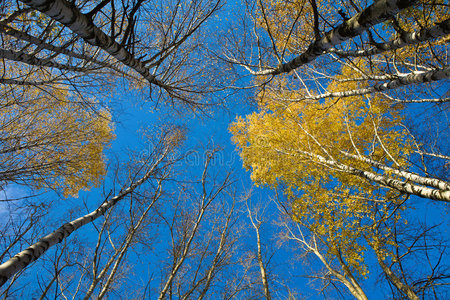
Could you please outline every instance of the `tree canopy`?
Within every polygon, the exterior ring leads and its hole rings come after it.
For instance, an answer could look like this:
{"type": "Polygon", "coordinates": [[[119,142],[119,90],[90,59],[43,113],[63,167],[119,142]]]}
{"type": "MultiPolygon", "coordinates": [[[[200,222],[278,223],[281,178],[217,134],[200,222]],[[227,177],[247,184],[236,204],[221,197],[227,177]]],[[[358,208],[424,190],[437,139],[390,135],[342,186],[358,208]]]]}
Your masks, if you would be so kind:
{"type": "Polygon", "coordinates": [[[320,0],[164,1],[120,0],[4,0],[0,5],[0,192],[0,296],[6,298],[51,298],[266,299],[334,298],[439,299],[448,297],[448,262],[447,211],[450,200],[449,163],[448,81],[450,74],[448,59],[450,26],[448,2],[441,0],[390,0],[329,2],[320,0]]]}
{"type": "MultiPolygon", "coordinates": [[[[411,117],[421,118],[422,111],[410,108],[407,103],[447,103],[446,91],[439,82],[449,78],[447,62],[448,7],[441,2],[413,1],[378,1],[364,8],[364,3],[350,2],[338,9],[318,1],[259,1],[255,8],[254,28],[258,41],[257,64],[236,53],[228,59],[256,76],[254,80],[261,88],[256,97],[257,111],[235,121],[229,128],[240,154],[245,168],[251,170],[251,177],[255,184],[282,190],[289,200],[286,212],[299,227],[299,233],[287,232],[290,238],[299,242],[305,253],[313,253],[321,262],[329,275],[320,277],[327,282],[335,280],[343,284],[353,296],[359,299],[368,299],[361,286],[360,280],[370,275],[367,265],[372,250],[387,279],[405,296],[417,300],[419,290],[409,279],[400,280],[403,271],[395,269],[395,264],[400,263],[397,227],[404,216],[411,214],[410,197],[415,196],[446,202],[450,202],[450,188],[447,177],[440,177],[439,171],[433,175],[422,157],[423,170],[417,167],[420,163],[417,154],[423,154],[428,142],[413,134],[408,122],[411,117]]],[[[445,160],[446,154],[440,156],[445,160]]]]}

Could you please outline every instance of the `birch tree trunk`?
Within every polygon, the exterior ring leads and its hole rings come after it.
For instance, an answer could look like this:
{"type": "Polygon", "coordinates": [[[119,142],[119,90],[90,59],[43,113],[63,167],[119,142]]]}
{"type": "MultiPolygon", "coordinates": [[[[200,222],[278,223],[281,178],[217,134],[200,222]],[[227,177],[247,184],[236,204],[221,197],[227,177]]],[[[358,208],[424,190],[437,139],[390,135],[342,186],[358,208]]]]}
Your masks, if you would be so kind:
{"type": "MultiPolygon", "coordinates": [[[[136,233],[137,233],[150,210],[159,198],[161,196],[162,188],[162,180],[165,178],[160,178],[158,184],[155,195],[153,195],[151,203],[147,207],[138,220],[136,224],[132,227],[130,231],[127,235],[122,246],[118,256],[115,260],[113,267],[106,281],[102,286],[101,290],[97,298],[98,300],[103,299],[110,288],[116,275],[118,269],[121,263],[131,244],[135,238],[136,233]]],[[[90,295],[86,294],[84,299],[90,299],[90,295]]]]}
{"type": "Polygon", "coordinates": [[[92,222],[101,216],[110,208],[131,193],[138,187],[148,180],[154,173],[159,165],[165,159],[168,154],[170,149],[166,147],[163,152],[155,162],[151,165],[146,173],[138,180],[132,183],[126,188],[121,190],[119,194],[106,201],[95,210],[88,214],[65,224],[58,229],[44,237],[36,243],[16,255],[0,265],[0,287],[13,275],[24,268],[44,254],[49,248],[56,244],[61,242],[76,230],[87,224],[92,222]]]}
{"type": "Polygon", "coordinates": [[[403,170],[400,170],[390,167],[364,156],[360,156],[341,151],[345,155],[349,157],[363,161],[368,163],[375,167],[385,171],[391,172],[393,174],[403,177],[409,181],[414,182],[418,184],[429,186],[442,190],[450,190],[450,183],[437,178],[425,177],[415,173],[403,170]]]}
{"type": "Polygon", "coordinates": [[[385,43],[378,43],[374,48],[366,50],[345,51],[336,49],[330,49],[328,52],[337,54],[341,57],[364,57],[371,56],[385,52],[394,50],[402,48],[409,45],[414,45],[425,41],[429,41],[435,39],[448,35],[450,32],[450,19],[448,19],[432,27],[428,28],[424,28],[417,32],[413,32],[402,34],[397,38],[389,42],[385,43]]]}
{"type": "Polygon", "coordinates": [[[374,86],[366,88],[352,90],[341,92],[330,92],[321,94],[314,96],[310,96],[294,99],[282,99],[295,102],[307,100],[319,100],[324,98],[333,97],[341,97],[339,98],[371,94],[399,88],[405,86],[415,84],[437,81],[447,79],[450,77],[450,67],[447,66],[443,68],[425,72],[416,73],[412,73],[408,75],[397,78],[388,82],[375,84],[374,86]]]}
{"type": "Polygon", "coordinates": [[[128,51],[111,37],[107,35],[95,25],[90,17],[83,13],[71,3],[65,0],[23,0],[22,2],[39,11],[69,28],[76,34],[82,38],[88,43],[102,49],[124,64],[137,72],[150,83],[161,87],[165,89],[170,89],[170,87],[165,85],[154,76],[142,61],[138,60],[128,51]]]}
{"type": "Polygon", "coordinates": [[[268,278],[267,273],[262,254],[262,249],[260,233],[261,222],[257,220],[257,216],[253,217],[252,218],[252,213],[249,206],[247,201],[247,209],[250,221],[255,231],[256,236],[257,250],[257,259],[260,271],[262,284],[263,284],[265,298],[268,300],[272,299],[271,297],[268,278]]]}
{"type": "Polygon", "coordinates": [[[201,282],[201,281],[205,280],[206,282],[203,289],[198,297],[198,300],[202,300],[205,296],[209,289],[216,270],[221,265],[219,261],[226,251],[224,248],[231,228],[231,222],[234,211],[234,202],[233,206],[230,210],[220,236],[220,241],[213,260],[209,268],[204,277],[197,281],[187,293],[183,295],[183,299],[189,299],[190,295],[194,290],[201,282]]]}
{"type": "Polygon", "coordinates": [[[401,291],[411,300],[418,300],[420,299],[415,293],[410,286],[407,285],[402,282],[400,278],[398,278],[392,270],[386,264],[383,259],[380,255],[379,249],[374,248],[377,258],[377,260],[382,269],[384,273],[396,288],[401,291]]]}
{"type": "Polygon", "coordinates": [[[407,181],[402,181],[389,177],[389,176],[377,174],[372,172],[355,168],[324,157],[319,155],[300,150],[296,150],[296,152],[306,156],[320,164],[327,166],[331,168],[336,168],[340,171],[348,173],[373,182],[386,187],[392,188],[401,192],[439,201],[450,202],[450,190],[439,190],[411,183],[407,181]]]}
{"type": "MultiPolygon", "coordinates": [[[[308,253],[312,253],[316,256],[326,269],[334,278],[330,279],[342,283],[355,298],[361,300],[366,300],[368,299],[364,291],[361,287],[357,280],[352,275],[349,279],[349,274],[348,269],[343,260],[341,258],[339,261],[342,271],[338,270],[336,267],[332,266],[328,259],[320,250],[317,241],[317,237],[313,232],[310,240],[306,239],[299,224],[295,222],[296,231],[299,233],[297,234],[286,220],[283,225],[287,231],[287,238],[296,242],[300,244],[300,247],[304,249],[304,251],[308,253]]],[[[279,207],[280,211],[287,216],[287,220],[292,220],[292,215],[283,209],[279,207]]],[[[321,278],[324,280],[326,278],[321,278]]]]}
{"type": "Polygon", "coordinates": [[[254,72],[254,75],[276,75],[289,72],[296,69],[301,66],[309,63],[325,53],[332,47],[341,43],[360,34],[373,26],[389,19],[399,12],[401,10],[411,6],[417,1],[415,0],[378,0],[373,4],[332,30],[324,34],[324,36],[312,43],[305,52],[286,63],[280,65],[273,69],[254,72]]]}
{"type": "MultiPolygon", "coordinates": [[[[166,299],[168,293],[180,269],[190,254],[192,244],[198,232],[203,219],[208,208],[212,202],[225,188],[228,184],[229,180],[229,175],[227,175],[221,185],[215,188],[215,190],[208,192],[207,189],[207,184],[206,180],[208,167],[213,155],[209,155],[206,160],[203,171],[201,180],[202,188],[202,194],[197,213],[191,222],[192,226],[185,230],[185,236],[182,237],[182,243],[178,247],[179,251],[174,251],[174,253],[178,252],[179,256],[174,254],[172,267],[166,279],[158,296],[158,300],[166,299]]],[[[174,247],[176,247],[174,240],[173,243],[174,247]]]]}
{"type": "MultiPolygon", "coordinates": [[[[404,283],[403,280],[397,276],[390,266],[387,265],[385,261],[386,257],[383,254],[383,248],[384,242],[380,241],[383,239],[383,234],[379,230],[379,224],[373,226],[373,232],[374,236],[371,238],[372,242],[369,242],[370,247],[372,248],[376,256],[379,265],[389,281],[402,293],[407,296],[411,300],[418,300],[420,299],[411,286],[407,284],[406,279],[404,283]]],[[[396,258],[392,257],[391,258],[393,262],[395,261],[400,264],[401,258],[397,256],[396,258]]],[[[411,251],[418,251],[416,249],[411,251]]],[[[409,248],[410,250],[415,248],[409,248]]],[[[402,268],[399,269],[402,270],[402,268]]]]}

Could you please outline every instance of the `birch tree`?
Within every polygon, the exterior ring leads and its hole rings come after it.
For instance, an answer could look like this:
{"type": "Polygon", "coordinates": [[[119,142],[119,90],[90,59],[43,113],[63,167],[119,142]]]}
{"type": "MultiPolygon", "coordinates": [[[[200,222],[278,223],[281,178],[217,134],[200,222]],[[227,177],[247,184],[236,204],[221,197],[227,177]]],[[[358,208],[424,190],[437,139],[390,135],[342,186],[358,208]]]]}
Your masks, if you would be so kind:
{"type": "MultiPolygon", "coordinates": [[[[14,89],[2,89],[1,93],[0,134],[0,183],[2,190],[9,184],[19,184],[37,188],[53,189],[61,193],[66,197],[100,184],[105,173],[105,160],[103,152],[109,145],[114,136],[112,132],[113,128],[110,114],[104,109],[98,111],[75,103],[76,96],[55,86],[45,91],[33,86],[20,86],[14,89]]],[[[29,78],[35,77],[30,74],[29,78]]]]}
{"type": "MultiPolygon", "coordinates": [[[[310,262],[304,264],[305,274],[319,293],[332,296],[337,295],[346,299],[350,295],[357,299],[365,299],[375,296],[370,292],[371,288],[367,283],[368,279],[378,276],[377,287],[379,293],[378,297],[389,298],[420,299],[424,297],[439,298],[445,294],[445,288],[441,289],[439,285],[446,286],[447,266],[441,259],[445,255],[444,245],[447,239],[438,233],[443,229],[435,225],[431,226],[415,224],[405,225],[404,214],[397,204],[386,210],[380,205],[365,217],[353,219],[359,229],[344,240],[330,238],[338,231],[342,231],[346,229],[327,225],[319,226],[297,213],[295,201],[292,206],[284,201],[284,197],[278,197],[278,206],[282,216],[279,223],[283,232],[280,237],[286,247],[292,247],[300,252],[301,260],[292,260],[292,264],[300,264],[305,261],[310,262]],[[358,248],[364,250],[357,255],[359,262],[357,268],[347,254],[354,251],[359,252],[358,248]],[[358,240],[355,248],[348,248],[349,239],[358,240]],[[420,268],[415,264],[419,261],[427,261],[426,266],[420,268]]],[[[345,214],[338,210],[333,210],[334,219],[347,218],[345,214]]],[[[319,206],[310,206],[311,213],[319,206]]],[[[345,227],[354,227],[351,223],[345,227]]]]}
{"type": "MultiPolygon", "coordinates": [[[[243,225],[239,192],[234,190],[230,174],[212,174],[215,170],[213,161],[215,151],[211,151],[200,169],[194,168],[199,177],[188,175],[189,180],[182,180],[170,153],[161,152],[170,149],[171,137],[167,136],[163,143],[150,155],[144,166],[142,155],[136,156],[125,172],[118,171],[115,179],[117,185],[124,180],[129,184],[119,186],[118,196],[112,196],[115,189],[106,190],[105,200],[99,208],[80,218],[68,223],[1,265],[2,275],[18,271],[4,285],[1,297],[34,297],[43,299],[54,296],[65,298],[105,298],[114,297],[126,290],[134,290],[132,296],[143,298],[190,298],[211,299],[221,295],[225,298],[240,297],[251,297],[259,282],[253,279],[241,250],[246,243],[243,225]],[[23,289],[17,288],[28,280],[40,283],[23,289]],[[28,261],[33,258],[37,261],[20,270],[28,261]],[[26,256],[32,249],[35,256],[26,256]],[[52,239],[57,233],[59,238],[56,242],[52,239]]],[[[19,247],[13,245],[5,257],[19,247]]],[[[86,199],[84,211],[90,206],[90,200],[86,199]]],[[[175,145],[178,138],[173,137],[175,145]]],[[[73,214],[80,214],[76,209],[73,214]]]]}
{"type": "Polygon", "coordinates": [[[256,241],[256,258],[259,267],[261,280],[264,292],[265,299],[269,300],[272,299],[271,293],[271,289],[269,285],[269,281],[267,269],[267,263],[263,255],[263,246],[261,236],[261,226],[263,223],[261,214],[258,215],[258,210],[252,211],[252,208],[250,208],[249,200],[246,198],[246,203],[248,215],[251,225],[255,231],[256,241]]]}
{"type": "Polygon", "coordinates": [[[429,84],[434,81],[448,80],[449,75],[446,55],[448,35],[450,32],[447,6],[441,2],[417,1],[398,2],[378,1],[362,9],[363,3],[355,2],[344,2],[342,7],[324,4],[320,1],[295,1],[288,3],[281,1],[259,1],[250,17],[253,22],[257,48],[254,55],[248,56],[238,48],[230,50],[225,56],[230,63],[241,66],[253,75],[258,76],[256,82],[268,89],[276,90],[280,88],[279,81],[288,80],[290,90],[305,90],[304,96],[290,100],[295,101],[318,100],[329,97],[337,99],[360,94],[382,94],[386,96],[386,100],[404,103],[446,102],[445,91],[439,89],[440,83],[429,84]],[[339,93],[333,93],[327,90],[327,82],[336,78],[344,65],[351,67],[361,75],[352,79],[369,84],[365,89],[345,90],[339,93]],[[428,84],[430,92],[422,90],[419,98],[411,99],[408,92],[416,85],[428,84]],[[356,66],[361,59],[371,68],[362,70],[356,66]],[[427,97],[431,92],[435,97],[427,97]],[[392,88],[400,91],[391,92],[392,88]]]}
{"type": "MultiPolygon", "coordinates": [[[[353,201],[362,207],[349,209],[349,219],[371,207],[364,199],[380,200],[372,195],[385,195],[384,199],[396,199],[398,195],[407,194],[444,202],[449,202],[448,177],[435,175],[423,164],[422,171],[413,170],[413,166],[419,163],[417,155],[424,144],[404,121],[409,118],[422,119],[423,111],[401,110],[409,103],[443,103],[447,100],[445,84],[449,77],[447,66],[448,8],[444,3],[423,1],[398,2],[376,1],[370,5],[354,1],[346,2],[340,7],[318,1],[259,1],[250,16],[257,47],[252,58],[238,49],[226,53],[226,59],[255,76],[255,83],[261,87],[254,98],[258,104],[258,112],[239,119],[231,126],[231,132],[243,159],[244,167],[252,170],[252,179],[257,185],[286,186],[285,193],[301,205],[294,211],[305,211],[308,205],[326,205],[336,200],[336,206],[316,208],[321,212],[341,210],[348,205],[340,197],[356,197],[353,201]]],[[[432,110],[442,116],[438,129],[446,132],[445,109],[432,110]]],[[[439,155],[441,169],[445,168],[447,152],[439,155]]],[[[314,221],[319,226],[324,220],[318,217],[314,221]]],[[[429,137],[441,145],[441,138],[429,137]]],[[[347,233],[358,232],[355,227],[347,233]]]]}
{"type": "Polygon", "coordinates": [[[80,1],[75,4],[64,1],[28,2],[5,1],[1,7],[0,31],[2,42],[0,53],[2,73],[0,82],[2,86],[3,128],[3,164],[0,178],[3,187],[10,182],[55,189],[67,196],[100,184],[105,171],[103,152],[113,137],[112,119],[106,107],[113,102],[107,100],[120,79],[126,78],[131,89],[142,89],[149,86],[150,98],[172,102],[176,99],[194,106],[207,99],[204,95],[215,90],[212,83],[218,77],[204,76],[212,81],[200,79],[211,70],[206,60],[200,56],[202,43],[200,37],[204,24],[221,6],[220,1],[214,2],[195,1],[189,4],[178,1],[158,5],[141,1],[80,1]],[[43,130],[43,124],[49,120],[53,122],[48,130],[43,130]],[[56,6],[59,13],[53,16],[56,6]],[[145,18],[146,24],[140,23],[145,18]]]}
{"type": "MultiPolygon", "coordinates": [[[[183,295],[182,298],[187,298],[193,293],[200,293],[198,298],[203,298],[209,287],[217,261],[222,254],[225,240],[224,239],[227,233],[231,215],[229,215],[224,228],[219,236],[221,236],[217,255],[214,259],[210,270],[202,277],[200,267],[193,269],[200,273],[194,273],[194,278],[193,285],[186,291],[182,290],[187,288],[183,285],[186,278],[179,277],[182,273],[185,276],[189,269],[183,270],[189,259],[194,248],[200,246],[194,244],[204,220],[206,213],[214,200],[219,196],[229,183],[229,174],[225,177],[224,181],[213,190],[209,192],[207,190],[207,177],[208,166],[214,154],[210,154],[206,159],[205,164],[201,178],[201,193],[199,201],[195,201],[197,207],[192,211],[195,213],[186,213],[185,208],[177,203],[174,208],[172,220],[166,219],[164,223],[167,223],[170,234],[172,247],[171,251],[171,262],[163,281],[159,292],[158,299],[172,298],[172,295],[183,295]],[[205,289],[201,291],[202,282],[206,279],[205,289]],[[198,276],[200,281],[195,282],[198,276]]],[[[208,245],[214,236],[209,236],[207,242],[208,245]]],[[[207,254],[201,247],[199,250],[205,255],[207,254]]],[[[180,195],[180,200],[184,198],[184,195],[180,195]]]]}
{"type": "MultiPolygon", "coordinates": [[[[105,76],[112,75],[116,78],[124,77],[130,80],[129,85],[135,87],[154,87],[164,93],[151,93],[153,98],[164,96],[166,100],[180,100],[185,103],[198,104],[202,101],[196,94],[207,94],[215,90],[214,84],[216,76],[206,76],[213,68],[214,62],[203,57],[204,52],[200,38],[204,24],[221,6],[221,2],[194,1],[189,4],[177,1],[158,3],[139,1],[81,1],[73,4],[67,0],[57,1],[23,1],[23,5],[9,0],[3,7],[3,19],[1,23],[1,32],[6,43],[0,53],[0,57],[6,60],[49,70],[58,70],[64,74],[66,78],[60,80],[65,82],[72,77],[87,76],[105,80],[105,76]],[[202,77],[211,79],[207,83],[202,77]],[[33,30],[26,29],[32,24],[33,30]],[[140,21],[145,19],[145,24],[140,21]]],[[[21,83],[15,78],[4,78],[3,83],[21,83]]]]}
{"type": "MultiPolygon", "coordinates": [[[[20,271],[36,260],[50,248],[64,240],[75,231],[99,218],[120,201],[128,197],[140,186],[149,180],[158,176],[159,173],[170,166],[174,162],[168,158],[170,154],[182,139],[181,133],[178,129],[167,132],[162,134],[161,139],[155,146],[152,153],[142,161],[136,172],[130,176],[127,185],[121,188],[117,194],[111,197],[108,196],[100,206],[96,209],[83,216],[69,222],[42,238],[37,242],[7,260],[0,265],[1,285],[5,284],[6,281],[16,273],[20,271]]],[[[157,188],[153,196],[155,202],[159,197],[160,188],[157,188]]],[[[125,242],[125,247],[130,241],[128,237],[125,242]]],[[[119,251],[115,256],[122,254],[125,252],[119,251]]],[[[132,232],[138,229],[131,229],[132,232]]],[[[150,204],[148,209],[152,207],[150,204]]]]}
{"type": "MultiPolygon", "coordinates": [[[[417,173],[411,170],[411,156],[417,149],[415,138],[402,124],[404,118],[401,107],[392,107],[382,96],[374,95],[366,96],[354,95],[337,100],[327,98],[321,102],[291,101],[301,95],[308,95],[306,90],[297,91],[287,88],[290,82],[281,81],[277,90],[265,89],[258,94],[259,111],[238,120],[229,127],[246,168],[252,171],[251,177],[255,184],[282,189],[288,199],[288,208],[286,212],[298,226],[299,231],[289,229],[286,237],[290,240],[297,241],[305,253],[312,253],[325,268],[325,275],[317,277],[326,282],[333,280],[342,283],[353,296],[359,299],[367,298],[361,282],[368,273],[365,253],[369,248],[376,254],[381,270],[395,289],[411,299],[417,299],[419,290],[399,279],[398,274],[386,265],[385,259],[389,256],[395,261],[393,253],[388,254],[381,245],[395,245],[396,241],[390,231],[401,217],[408,214],[409,200],[405,195],[421,197],[440,202],[449,202],[449,182],[443,178],[431,176],[427,173],[417,173]],[[392,224],[383,228],[384,232],[377,231],[377,225],[384,222],[392,224]]],[[[336,76],[326,87],[330,91],[353,90],[357,87],[364,88],[365,84],[352,80],[356,75],[351,67],[344,67],[340,76],[336,76]]],[[[359,62],[358,68],[364,70],[364,62],[359,62]]]]}
{"type": "MultiPolygon", "coordinates": [[[[357,96],[334,102],[329,101],[321,103],[277,103],[282,99],[294,98],[296,93],[273,94],[261,93],[261,101],[265,101],[262,111],[251,115],[244,119],[239,119],[231,128],[236,144],[241,150],[241,155],[244,159],[244,166],[252,169],[252,178],[256,183],[275,185],[280,177],[291,189],[297,189],[301,182],[305,183],[324,180],[321,184],[332,183],[329,178],[335,178],[341,182],[343,188],[355,187],[356,177],[361,184],[358,189],[365,193],[371,193],[374,189],[387,188],[394,191],[446,202],[450,201],[449,185],[447,181],[408,171],[408,155],[414,151],[414,144],[408,133],[401,129],[402,117],[399,110],[395,111],[381,98],[376,97],[367,99],[357,96]]],[[[342,82],[337,81],[329,85],[329,89],[339,89],[357,85],[353,82],[342,82]]],[[[349,67],[340,78],[348,78],[349,67]]]]}

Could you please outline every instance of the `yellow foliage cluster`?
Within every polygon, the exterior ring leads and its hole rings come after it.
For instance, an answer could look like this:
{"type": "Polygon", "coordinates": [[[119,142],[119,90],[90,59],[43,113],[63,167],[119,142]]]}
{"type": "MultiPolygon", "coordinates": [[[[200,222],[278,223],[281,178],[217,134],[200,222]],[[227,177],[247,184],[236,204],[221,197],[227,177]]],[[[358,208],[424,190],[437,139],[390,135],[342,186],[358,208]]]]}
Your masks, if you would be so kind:
{"type": "MultiPolygon", "coordinates": [[[[280,51],[286,50],[291,53],[296,53],[305,49],[315,37],[314,28],[314,19],[313,8],[310,1],[306,0],[285,1],[273,0],[261,0],[260,7],[261,12],[257,16],[257,25],[262,28],[268,31],[271,35],[276,44],[277,49],[280,51]]],[[[336,22],[336,17],[340,17],[333,12],[329,11],[323,1],[315,1],[322,17],[327,19],[331,23],[336,22]]]]}
{"type": "Polygon", "coordinates": [[[441,22],[448,19],[449,13],[449,6],[447,0],[420,0],[417,5],[404,10],[399,13],[399,20],[400,24],[404,29],[412,32],[425,28],[433,26],[437,23],[441,22]]]}
{"type": "Polygon", "coordinates": [[[33,86],[22,86],[11,89],[3,89],[1,93],[0,126],[1,149],[0,160],[3,182],[23,182],[39,188],[51,188],[62,192],[66,196],[76,196],[80,190],[86,190],[93,186],[99,185],[105,173],[105,160],[103,151],[110,143],[114,137],[110,114],[104,109],[93,109],[97,104],[93,101],[86,106],[86,99],[79,99],[65,88],[58,85],[53,85],[44,89],[33,86]]]}
{"type": "MultiPolygon", "coordinates": [[[[386,213],[389,207],[382,199],[394,199],[398,193],[372,183],[364,178],[345,171],[340,165],[372,172],[380,172],[362,158],[368,158],[393,167],[407,167],[407,157],[411,148],[411,142],[399,124],[402,119],[399,112],[400,107],[393,108],[379,96],[373,95],[369,97],[357,96],[340,99],[328,99],[316,103],[288,101],[299,96],[283,82],[284,91],[266,92],[259,94],[260,102],[259,111],[235,121],[230,128],[234,141],[239,149],[245,167],[252,170],[251,178],[256,184],[272,186],[276,186],[282,183],[288,196],[292,201],[292,212],[296,221],[306,226],[315,234],[322,237],[330,256],[340,253],[350,267],[362,275],[368,273],[363,263],[365,248],[360,240],[370,236],[375,213],[381,214],[386,213]]],[[[333,92],[366,87],[363,81],[341,80],[356,78],[350,67],[344,67],[341,74],[328,84],[328,91],[333,92]]],[[[358,67],[365,68],[362,62],[358,67]]]]}

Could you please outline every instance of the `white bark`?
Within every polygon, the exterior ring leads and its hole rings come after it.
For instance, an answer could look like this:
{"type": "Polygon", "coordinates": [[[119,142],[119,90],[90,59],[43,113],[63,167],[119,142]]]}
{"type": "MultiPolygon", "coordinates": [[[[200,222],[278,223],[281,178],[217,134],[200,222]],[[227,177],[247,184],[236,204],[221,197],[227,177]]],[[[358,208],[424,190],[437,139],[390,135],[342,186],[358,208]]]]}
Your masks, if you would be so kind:
{"type": "Polygon", "coordinates": [[[439,158],[441,159],[450,160],[450,156],[441,154],[425,152],[421,151],[415,151],[415,153],[417,153],[421,155],[429,156],[439,158]]]}
{"type": "Polygon", "coordinates": [[[368,300],[368,299],[358,282],[350,270],[350,269],[343,259],[340,250],[339,249],[339,253],[337,256],[338,260],[345,275],[348,279],[351,284],[351,287],[348,287],[351,292],[355,297],[356,298],[362,300],[368,300]]]}
{"type": "Polygon", "coordinates": [[[424,72],[416,73],[412,73],[408,75],[399,77],[398,79],[392,80],[388,82],[375,84],[374,86],[366,88],[345,91],[343,92],[330,92],[321,94],[314,96],[310,96],[294,99],[282,99],[289,101],[294,101],[296,102],[306,100],[319,100],[324,98],[333,97],[347,97],[363,95],[390,90],[413,84],[417,84],[442,80],[450,78],[450,67],[447,66],[442,69],[438,69],[424,72]]]}
{"type": "Polygon", "coordinates": [[[0,265],[0,287],[13,275],[23,269],[32,262],[36,260],[51,247],[56,244],[61,242],[76,230],[102,216],[106,211],[135,190],[139,186],[149,179],[154,173],[157,167],[167,155],[170,149],[166,148],[164,152],[152,165],[145,175],[125,189],[121,190],[119,194],[106,201],[95,210],[88,214],[65,224],[58,229],[46,236],[36,243],[16,255],[0,265]]]}
{"type": "Polygon", "coordinates": [[[381,267],[383,271],[391,282],[396,288],[404,293],[409,299],[414,300],[418,300],[420,299],[415,293],[410,286],[407,285],[402,282],[400,278],[397,277],[390,267],[387,266],[380,255],[379,250],[374,248],[374,250],[376,254],[378,262],[381,267]]]}
{"type": "Polygon", "coordinates": [[[158,300],[162,300],[166,298],[166,294],[167,294],[178,272],[188,257],[191,249],[191,246],[198,232],[199,228],[204,216],[206,211],[210,205],[213,200],[222,192],[226,185],[229,179],[228,175],[224,181],[222,185],[220,186],[213,192],[208,193],[206,189],[206,179],[208,166],[213,156],[208,156],[204,168],[201,181],[202,183],[203,194],[198,212],[190,230],[185,234],[186,241],[182,247],[181,253],[178,257],[174,257],[174,262],[172,268],[168,277],[165,282],[163,287],[159,293],[158,300]]]}
{"type": "Polygon", "coordinates": [[[140,74],[149,82],[167,89],[170,88],[158,80],[150,71],[143,62],[137,59],[128,51],[111,37],[107,35],[96,26],[91,19],[72,4],[65,0],[20,0],[24,3],[68,27],[76,34],[82,38],[88,43],[102,49],[127,66],[133,69],[140,74]]]}
{"type": "Polygon", "coordinates": [[[124,72],[116,67],[106,62],[97,60],[93,57],[91,57],[71,51],[70,51],[65,47],[61,47],[55,46],[45,42],[40,39],[28,34],[29,33],[19,31],[15,29],[5,25],[0,24],[0,33],[4,33],[8,35],[27,42],[31,43],[35,45],[40,49],[45,49],[55,53],[59,53],[75,58],[83,60],[86,62],[91,62],[103,67],[111,69],[117,72],[124,72]]]}
{"type": "Polygon", "coordinates": [[[368,300],[368,299],[364,292],[357,282],[349,280],[348,278],[332,268],[332,267],[326,260],[322,254],[316,249],[312,249],[312,251],[319,259],[324,265],[329,272],[334,276],[342,283],[346,286],[349,291],[356,299],[363,300],[368,300]]]}
{"type": "Polygon", "coordinates": [[[387,51],[391,51],[410,45],[412,45],[442,37],[450,33],[450,19],[448,19],[430,28],[424,28],[419,31],[410,33],[406,33],[391,41],[386,43],[380,43],[376,45],[376,47],[366,50],[346,51],[335,49],[330,49],[329,52],[334,53],[342,57],[363,57],[370,56],[382,53],[387,51]]]}
{"type": "Polygon", "coordinates": [[[411,183],[407,181],[402,181],[388,177],[389,176],[382,175],[359,169],[340,163],[334,160],[329,160],[322,156],[308,152],[299,150],[294,151],[306,156],[314,160],[318,163],[329,167],[336,168],[341,171],[345,172],[387,187],[409,194],[416,195],[421,197],[439,201],[450,202],[450,190],[439,190],[411,183]]]}
{"type": "Polygon", "coordinates": [[[341,151],[345,155],[368,163],[375,167],[380,169],[391,173],[404,178],[409,181],[419,184],[436,188],[442,190],[450,190],[450,183],[436,178],[426,177],[420,175],[412,172],[392,168],[386,165],[373,160],[367,157],[360,156],[341,151]]]}
{"type": "Polygon", "coordinates": [[[269,285],[267,273],[264,263],[262,253],[260,230],[261,222],[257,220],[255,215],[255,220],[253,219],[251,210],[250,209],[247,202],[247,209],[251,223],[255,230],[256,235],[257,249],[257,259],[260,270],[262,283],[263,285],[265,298],[268,300],[272,299],[271,298],[270,290],[269,285]]]}
{"type": "MultiPolygon", "coordinates": [[[[346,271],[342,263],[345,263],[341,260],[338,260],[342,268],[342,273],[334,268],[328,261],[326,257],[321,253],[318,247],[315,234],[313,235],[310,241],[306,241],[305,237],[298,223],[294,221],[299,232],[300,236],[296,235],[287,223],[284,224],[289,234],[288,238],[297,242],[300,243],[301,247],[307,252],[311,252],[320,260],[327,270],[335,278],[331,280],[336,280],[340,282],[345,285],[351,294],[357,299],[362,300],[366,300],[368,299],[363,290],[359,284],[354,277],[348,278],[346,277],[349,275],[348,270],[346,271]]],[[[289,218],[292,220],[291,214],[288,214],[289,218]]],[[[286,213],[283,209],[282,212],[286,213]]]]}
{"type": "Polygon", "coordinates": [[[53,61],[49,59],[42,59],[22,52],[18,52],[10,50],[0,49],[0,58],[2,58],[31,65],[43,67],[49,67],[56,68],[62,70],[72,71],[77,72],[88,72],[92,70],[88,68],[82,68],[69,65],[61,64],[53,61]]]}
{"type": "Polygon", "coordinates": [[[289,62],[278,66],[277,68],[253,73],[256,75],[276,75],[289,72],[314,60],[328,51],[332,47],[341,43],[349,39],[359,35],[366,30],[377,24],[389,19],[394,16],[397,12],[414,4],[418,0],[379,0],[359,13],[327,33],[322,37],[311,44],[306,51],[289,62]]]}
{"type": "Polygon", "coordinates": [[[394,98],[388,95],[384,94],[383,96],[385,97],[391,101],[399,103],[440,103],[449,102],[450,100],[450,98],[444,98],[446,97],[431,99],[400,99],[394,98]]]}
{"type": "MultiPolygon", "coordinates": [[[[234,210],[234,203],[232,208],[229,212],[223,229],[221,235],[220,240],[216,254],[207,273],[205,278],[206,282],[202,291],[198,297],[198,300],[202,300],[205,296],[210,287],[212,280],[214,276],[214,273],[218,267],[220,267],[219,261],[221,257],[224,253],[224,247],[229,233],[231,220],[234,210]]],[[[190,294],[196,286],[196,284],[190,292],[183,296],[183,299],[189,299],[190,294]]],[[[198,285],[199,283],[202,281],[198,281],[198,285]]]]}
{"type": "MultiPolygon", "coordinates": [[[[106,294],[110,288],[117,273],[119,267],[122,261],[130,246],[131,246],[136,234],[140,228],[148,214],[150,210],[162,194],[161,189],[162,191],[162,180],[165,178],[161,178],[158,183],[158,186],[155,194],[152,198],[151,202],[139,218],[137,223],[133,226],[131,230],[126,237],[122,246],[122,250],[118,251],[118,256],[115,260],[114,265],[106,281],[102,286],[102,288],[97,298],[99,300],[103,299],[106,294]]],[[[87,294],[83,299],[88,299],[90,298],[87,294]]]]}
{"type": "Polygon", "coordinates": [[[375,234],[373,242],[369,243],[374,251],[378,262],[380,266],[390,282],[400,291],[404,293],[409,299],[414,300],[419,300],[419,298],[414,291],[411,286],[410,286],[405,282],[404,284],[402,281],[392,270],[390,266],[385,263],[385,259],[382,253],[380,245],[383,245],[379,238],[381,235],[376,226],[374,229],[374,234],[375,234]]]}

